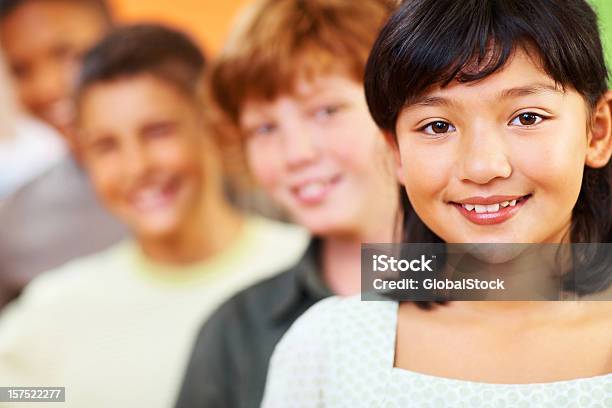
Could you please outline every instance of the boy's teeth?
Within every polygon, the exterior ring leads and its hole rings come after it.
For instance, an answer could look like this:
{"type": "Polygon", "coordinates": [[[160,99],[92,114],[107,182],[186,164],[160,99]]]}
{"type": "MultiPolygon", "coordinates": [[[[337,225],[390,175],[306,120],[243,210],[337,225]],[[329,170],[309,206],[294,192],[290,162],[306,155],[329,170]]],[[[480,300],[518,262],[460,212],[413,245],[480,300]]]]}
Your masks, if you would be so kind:
{"type": "Polygon", "coordinates": [[[136,206],[141,209],[145,210],[157,207],[163,202],[164,198],[164,194],[161,188],[149,188],[148,189],[139,191],[134,197],[133,201],[136,206]]]}
{"type": "Polygon", "coordinates": [[[320,182],[314,182],[306,185],[302,187],[299,191],[301,195],[307,197],[311,197],[319,195],[322,191],[324,187],[324,184],[320,182]]]}
{"type": "Polygon", "coordinates": [[[506,207],[510,204],[509,201],[504,201],[500,203],[501,207],[506,207]]]}
{"type": "Polygon", "coordinates": [[[509,204],[511,205],[509,206],[515,206],[517,201],[518,200],[511,200],[509,204]]]}

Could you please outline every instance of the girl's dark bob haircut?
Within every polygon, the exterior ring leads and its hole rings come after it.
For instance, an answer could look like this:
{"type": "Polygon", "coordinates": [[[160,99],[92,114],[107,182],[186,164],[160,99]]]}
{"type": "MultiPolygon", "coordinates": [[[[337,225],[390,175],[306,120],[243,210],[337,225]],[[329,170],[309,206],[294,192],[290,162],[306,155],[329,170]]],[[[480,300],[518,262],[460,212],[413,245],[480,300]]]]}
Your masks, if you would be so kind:
{"type": "MultiPolygon", "coordinates": [[[[502,68],[518,48],[523,49],[562,89],[574,89],[582,95],[589,107],[594,108],[607,89],[608,75],[599,34],[596,14],[585,0],[410,0],[403,3],[385,25],[374,45],[367,63],[365,75],[366,96],[370,111],[377,125],[384,131],[395,136],[397,117],[406,106],[435,86],[443,87],[454,81],[467,82],[481,80],[502,68]]],[[[612,162],[597,170],[586,166],[579,197],[573,211],[570,241],[574,243],[599,243],[612,241],[612,162]]],[[[416,216],[403,190],[404,242],[443,242],[416,216]]],[[[571,289],[578,293],[593,293],[609,286],[612,278],[610,271],[593,270],[578,278],[583,282],[571,289]]]]}

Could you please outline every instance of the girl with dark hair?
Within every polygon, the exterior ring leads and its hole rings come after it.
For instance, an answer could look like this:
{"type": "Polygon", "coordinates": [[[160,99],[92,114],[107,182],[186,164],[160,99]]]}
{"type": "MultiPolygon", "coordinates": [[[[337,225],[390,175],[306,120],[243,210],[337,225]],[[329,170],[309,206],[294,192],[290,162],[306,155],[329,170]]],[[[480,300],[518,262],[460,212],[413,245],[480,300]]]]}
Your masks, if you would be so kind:
{"type": "MultiPolygon", "coordinates": [[[[607,90],[607,75],[595,14],[584,0],[474,0],[463,2],[444,0],[415,0],[404,3],[382,30],[370,56],[365,78],[366,93],[371,113],[395,151],[398,178],[405,189],[405,235],[408,242],[561,244],[609,242],[612,223],[612,92],[607,90]]],[[[394,406],[433,407],[528,406],[583,407],[610,406],[612,381],[612,302],[567,301],[563,302],[454,302],[426,309],[413,302],[360,302],[358,298],[344,299],[331,298],[316,305],[296,323],[277,347],[273,357],[264,402],[265,407],[316,406],[394,406]]],[[[576,297],[610,290],[610,268],[604,268],[573,287],[576,297]]]]}

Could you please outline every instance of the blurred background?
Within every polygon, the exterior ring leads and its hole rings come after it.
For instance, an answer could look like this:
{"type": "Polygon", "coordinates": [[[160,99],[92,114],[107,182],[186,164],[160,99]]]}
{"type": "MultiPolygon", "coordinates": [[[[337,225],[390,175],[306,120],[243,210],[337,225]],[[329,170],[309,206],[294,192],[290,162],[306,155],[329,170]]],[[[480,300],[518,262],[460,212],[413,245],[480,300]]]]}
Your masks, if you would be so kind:
{"type": "Polygon", "coordinates": [[[146,1],[136,0],[112,0],[110,3],[119,19],[123,21],[138,21],[145,20],[162,22],[174,25],[190,32],[204,49],[210,54],[214,54],[220,48],[234,17],[241,8],[252,1],[246,0],[225,0],[221,1],[207,0],[177,0],[170,2],[168,0],[150,0],[146,1]]]}
{"type": "MultiPolygon", "coordinates": [[[[172,7],[168,6],[168,0],[150,0],[145,2],[138,0],[112,0],[111,4],[120,20],[128,21],[149,20],[160,21],[179,26],[189,31],[206,51],[213,54],[220,48],[234,16],[244,6],[252,1],[246,0],[225,0],[220,2],[212,0],[178,0],[172,1],[172,7]]],[[[604,40],[609,64],[612,65],[612,0],[591,0],[592,4],[596,7],[600,16],[604,40]]]]}

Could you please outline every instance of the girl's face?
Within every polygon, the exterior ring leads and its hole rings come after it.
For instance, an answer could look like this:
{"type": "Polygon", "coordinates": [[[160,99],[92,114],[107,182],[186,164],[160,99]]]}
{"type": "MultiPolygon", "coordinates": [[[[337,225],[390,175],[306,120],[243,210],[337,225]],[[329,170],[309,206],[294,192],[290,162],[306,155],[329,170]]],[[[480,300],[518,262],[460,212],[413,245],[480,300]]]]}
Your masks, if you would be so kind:
{"type": "Polygon", "coordinates": [[[573,209],[579,194],[590,137],[587,126],[588,107],[582,96],[571,88],[563,90],[522,51],[517,51],[502,70],[479,81],[464,83],[455,82],[444,88],[433,89],[401,112],[396,125],[397,141],[396,156],[399,160],[398,175],[417,214],[428,227],[445,241],[451,243],[480,242],[525,243],[560,242],[569,229],[573,209]]]}
{"type": "Polygon", "coordinates": [[[203,130],[200,119],[192,102],[171,85],[146,74],[93,85],[86,92],[82,99],[80,112],[81,138],[84,162],[94,186],[108,208],[126,223],[140,239],[153,239],[173,235],[192,222],[202,203],[204,180],[204,158],[202,146],[203,130]]]}
{"type": "Polygon", "coordinates": [[[294,93],[280,96],[272,101],[247,101],[241,113],[240,126],[246,137],[246,150],[251,171],[263,189],[299,223],[318,235],[351,235],[366,236],[383,225],[391,224],[397,201],[397,190],[392,179],[392,157],[369,114],[362,85],[342,75],[319,76],[312,81],[298,80],[294,93]]]}

